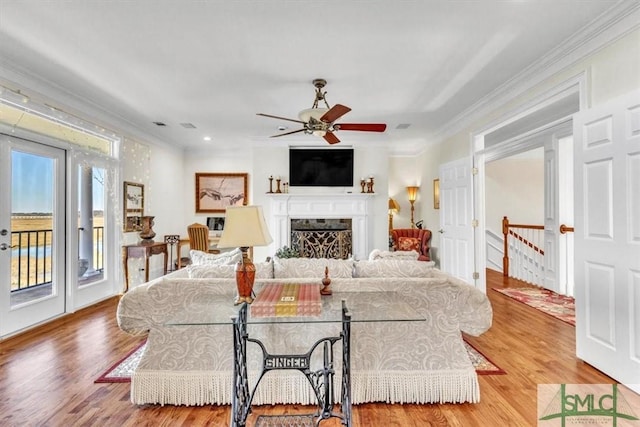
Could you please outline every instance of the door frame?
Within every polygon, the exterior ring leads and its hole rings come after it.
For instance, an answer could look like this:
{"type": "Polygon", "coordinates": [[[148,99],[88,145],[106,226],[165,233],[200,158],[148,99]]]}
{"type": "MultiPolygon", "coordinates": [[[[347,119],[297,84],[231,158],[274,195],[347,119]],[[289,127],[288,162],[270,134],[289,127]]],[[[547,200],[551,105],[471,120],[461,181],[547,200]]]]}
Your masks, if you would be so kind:
{"type": "MultiPolygon", "coordinates": [[[[587,83],[590,77],[589,70],[584,70],[516,109],[509,111],[499,119],[478,131],[470,134],[470,150],[472,154],[474,172],[473,201],[477,224],[477,230],[475,242],[475,265],[478,276],[477,288],[486,289],[486,236],[484,232],[486,228],[485,207],[485,164],[489,161],[519,153],[535,147],[529,146],[519,137],[513,138],[509,144],[498,144],[494,146],[485,148],[485,136],[503,127],[513,123],[545,108],[565,98],[577,93],[579,97],[579,112],[589,107],[590,96],[587,83]]],[[[570,120],[570,116],[556,120],[537,129],[549,128],[570,120]]]]}
{"type": "MultiPolygon", "coordinates": [[[[105,272],[105,279],[108,285],[99,291],[96,286],[88,287],[86,291],[78,294],[77,283],[77,277],[71,272],[77,272],[77,260],[69,254],[77,254],[78,244],[75,233],[68,232],[77,228],[77,223],[71,221],[72,215],[68,215],[65,223],[66,269],[65,279],[66,287],[66,300],[65,309],[61,316],[71,313],[77,310],[113,296],[119,292],[121,268],[121,261],[119,248],[120,240],[120,209],[116,204],[105,211],[105,227],[109,225],[109,230],[105,235],[106,243],[109,248],[105,254],[105,271],[107,267],[111,272],[105,272]]],[[[117,156],[111,157],[94,153],[68,142],[20,128],[14,128],[0,122],[0,133],[66,151],[66,187],[65,191],[67,212],[77,212],[78,207],[77,198],[78,185],[77,168],[82,161],[88,160],[99,166],[109,170],[113,187],[109,187],[109,202],[117,204],[121,197],[120,178],[120,162],[117,156]]],[[[9,334],[0,338],[6,338],[15,334],[9,334]]],[[[118,145],[113,149],[118,153],[118,145]]]]}

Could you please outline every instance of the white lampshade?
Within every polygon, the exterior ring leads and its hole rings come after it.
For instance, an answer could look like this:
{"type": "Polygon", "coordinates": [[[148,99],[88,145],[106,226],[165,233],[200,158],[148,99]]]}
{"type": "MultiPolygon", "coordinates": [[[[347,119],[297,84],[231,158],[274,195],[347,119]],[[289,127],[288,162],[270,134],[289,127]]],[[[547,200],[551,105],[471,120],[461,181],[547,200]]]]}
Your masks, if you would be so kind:
{"type": "Polygon", "coordinates": [[[300,120],[305,122],[309,122],[309,121],[312,116],[315,120],[320,121],[320,119],[328,110],[328,108],[309,108],[299,112],[298,116],[300,120]]]}
{"type": "Polygon", "coordinates": [[[268,229],[260,206],[231,206],[226,208],[225,226],[217,246],[219,248],[243,247],[264,246],[269,244],[273,241],[268,229]]]}

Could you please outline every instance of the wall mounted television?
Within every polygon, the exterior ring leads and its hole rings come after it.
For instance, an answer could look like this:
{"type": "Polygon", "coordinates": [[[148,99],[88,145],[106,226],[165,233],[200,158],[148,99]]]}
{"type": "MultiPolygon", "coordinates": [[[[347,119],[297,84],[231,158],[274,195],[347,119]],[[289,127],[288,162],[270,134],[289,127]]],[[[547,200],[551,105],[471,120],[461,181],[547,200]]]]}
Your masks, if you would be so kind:
{"type": "Polygon", "coordinates": [[[353,186],[354,166],[354,150],[350,148],[331,148],[325,149],[303,148],[290,148],[289,153],[289,186],[307,186],[348,187],[353,186]]]}

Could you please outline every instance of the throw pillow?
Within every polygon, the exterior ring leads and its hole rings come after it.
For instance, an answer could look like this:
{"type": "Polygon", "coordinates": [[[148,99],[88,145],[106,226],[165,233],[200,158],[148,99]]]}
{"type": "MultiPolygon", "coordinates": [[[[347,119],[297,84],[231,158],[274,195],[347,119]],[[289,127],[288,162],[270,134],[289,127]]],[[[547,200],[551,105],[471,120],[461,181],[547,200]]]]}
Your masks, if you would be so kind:
{"type": "Polygon", "coordinates": [[[398,237],[398,250],[403,251],[415,251],[420,253],[420,239],[412,237],[398,237]]]}
{"type": "MultiPolygon", "coordinates": [[[[190,265],[186,267],[189,278],[236,278],[235,267],[235,262],[234,264],[216,265],[190,265]]],[[[269,279],[273,279],[273,266],[272,262],[259,262],[254,264],[256,268],[256,274],[255,276],[256,280],[269,279]]]]}
{"type": "Polygon", "coordinates": [[[378,249],[374,249],[370,254],[368,260],[371,261],[383,259],[409,260],[417,260],[420,254],[416,251],[399,251],[401,250],[393,251],[383,251],[378,249]]]}
{"type": "Polygon", "coordinates": [[[435,262],[429,262],[406,260],[398,260],[390,259],[370,261],[361,261],[355,262],[355,277],[362,278],[397,278],[401,277],[418,278],[428,278],[433,276],[435,262]]]}
{"type": "Polygon", "coordinates": [[[242,259],[241,249],[237,248],[231,251],[218,254],[212,254],[196,250],[190,250],[191,265],[222,265],[235,264],[242,259]]]}
{"type": "Polygon", "coordinates": [[[352,278],[353,272],[353,260],[332,259],[320,258],[281,258],[274,257],[273,263],[274,273],[274,278],[278,279],[285,278],[324,278],[325,267],[329,267],[329,278],[352,278]]]}

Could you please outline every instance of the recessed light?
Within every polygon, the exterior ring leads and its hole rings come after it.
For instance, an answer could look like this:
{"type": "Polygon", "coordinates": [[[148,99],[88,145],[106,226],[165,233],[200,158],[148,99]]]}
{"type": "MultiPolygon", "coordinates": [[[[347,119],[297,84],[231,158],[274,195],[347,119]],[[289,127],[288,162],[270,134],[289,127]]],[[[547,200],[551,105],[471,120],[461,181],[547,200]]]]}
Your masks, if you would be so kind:
{"type": "Polygon", "coordinates": [[[288,129],[288,127],[281,125],[279,127],[278,125],[278,130],[280,131],[284,131],[288,129]]]}
{"type": "Polygon", "coordinates": [[[202,139],[205,141],[211,141],[212,138],[210,136],[206,136],[202,139]]]}

